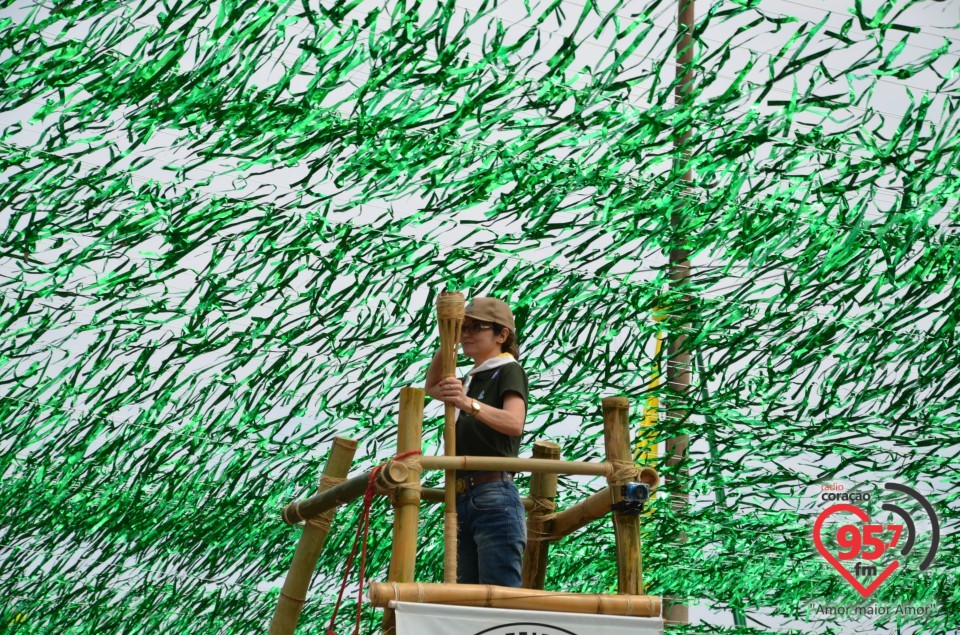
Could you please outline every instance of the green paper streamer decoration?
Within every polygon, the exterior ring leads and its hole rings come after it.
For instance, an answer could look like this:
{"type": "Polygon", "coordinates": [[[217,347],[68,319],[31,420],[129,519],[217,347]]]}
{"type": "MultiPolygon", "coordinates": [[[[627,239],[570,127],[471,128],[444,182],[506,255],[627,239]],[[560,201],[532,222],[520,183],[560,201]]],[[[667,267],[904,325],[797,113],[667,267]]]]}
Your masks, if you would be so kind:
{"type": "MultiPolygon", "coordinates": [[[[933,568],[920,573],[913,559],[877,590],[874,603],[937,606],[933,615],[862,618],[862,632],[946,632],[959,628],[957,525],[958,247],[958,22],[955,4],[941,3],[938,26],[916,25],[914,1],[826,9],[765,1],[700,3],[695,31],[694,88],[686,106],[675,106],[675,2],[388,2],[67,2],[4,2],[0,19],[0,303],[1,593],[5,628],[18,633],[252,633],[266,630],[299,531],[280,523],[278,507],[313,490],[334,435],[363,439],[354,473],[393,455],[398,389],[421,382],[436,343],[432,303],[442,286],[502,297],[515,306],[532,397],[524,445],[544,436],[560,442],[566,459],[602,458],[601,396],[628,394],[638,435],[653,357],[658,327],[696,353],[691,392],[655,389],[664,403],[689,413],[685,419],[660,417],[657,438],[691,435],[689,509],[671,509],[675,468],[658,465],[667,479],[644,524],[644,571],[649,593],[673,595],[712,612],[746,611],[749,626],[666,625],[678,633],[837,633],[846,622],[810,611],[814,604],[855,604],[859,596],[813,550],[818,484],[834,480],[867,487],[894,480],[925,491],[939,515],[943,540],[933,568]],[[689,249],[695,269],[684,288],[669,287],[666,252],[689,249]],[[659,306],[672,314],[658,325],[649,316],[659,306]],[[689,132],[688,156],[675,146],[689,132]]],[[[547,576],[548,589],[615,593],[612,530],[606,525],[554,545],[547,576]]],[[[358,512],[356,503],[339,511],[300,623],[304,633],[325,629],[358,512]]],[[[424,510],[417,577],[440,581],[442,545],[436,508],[424,510]]],[[[386,577],[391,514],[375,502],[368,570],[374,580],[386,577]]],[[[561,477],[561,508],[603,484],[561,477]]],[[[439,417],[428,408],[427,452],[439,447],[439,417]]],[[[379,616],[365,608],[364,633],[378,631],[379,616]]]]}

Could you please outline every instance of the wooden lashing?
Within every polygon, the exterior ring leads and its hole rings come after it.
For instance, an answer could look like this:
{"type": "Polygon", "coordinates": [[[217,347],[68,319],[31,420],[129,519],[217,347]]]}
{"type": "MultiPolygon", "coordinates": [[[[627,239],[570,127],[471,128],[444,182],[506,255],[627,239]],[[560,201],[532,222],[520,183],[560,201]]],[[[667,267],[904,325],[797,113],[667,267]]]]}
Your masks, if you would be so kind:
{"type": "MultiPolygon", "coordinates": [[[[635,481],[637,473],[632,460],[628,419],[629,401],[625,396],[603,398],[603,415],[606,458],[614,469],[608,480],[612,504],[618,504],[622,499],[621,488],[624,484],[635,481]]],[[[613,511],[612,516],[615,534],[618,580],[618,594],[640,595],[643,589],[641,565],[639,519],[637,515],[627,514],[620,511],[613,511]]]]}
{"type": "MultiPolygon", "coordinates": [[[[394,501],[394,517],[392,551],[388,578],[389,582],[406,583],[415,581],[415,571],[420,503],[420,475],[418,470],[410,468],[405,486],[400,487],[394,501]]],[[[397,454],[422,450],[422,431],[424,404],[424,390],[419,388],[403,387],[400,394],[400,406],[397,454]]],[[[383,635],[393,635],[395,631],[395,611],[385,607],[382,626],[383,635]]]]}
{"type": "MultiPolygon", "coordinates": [[[[534,506],[527,516],[527,542],[523,558],[522,571],[522,587],[529,589],[544,589],[549,542],[545,539],[547,523],[555,508],[555,500],[557,493],[558,474],[548,473],[533,473],[530,482],[530,497],[534,502],[534,506]]],[[[533,448],[533,458],[560,460],[560,445],[549,441],[536,441],[533,448]]]]}
{"type": "MultiPolygon", "coordinates": [[[[459,345],[465,309],[465,300],[462,294],[454,292],[444,292],[439,295],[436,306],[441,342],[442,378],[455,377],[457,350],[459,345]]],[[[448,469],[445,474],[444,547],[444,582],[454,584],[457,580],[457,526],[456,503],[456,470],[448,469]]],[[[456,456],[456,408],[451,404],[445,404],[444,451],[446,456],[456,456]]]]}
{"type": "MultiPolygon", "coordinates": [[[[315,569],[319,556],[330,530],[330,523],[336,511],[335,507],[327,511],[317,518],[306,522],[304,526],[287,575],[285,579],[269,629],[270,635],[293,635],[305,602],[310,581],[315,569]]],[[[358,445],[357,441],[336,436],[326,464],[323,471],[317,492],[321,493],[329,489],[344,479],[348,473],[358,445]]]]}

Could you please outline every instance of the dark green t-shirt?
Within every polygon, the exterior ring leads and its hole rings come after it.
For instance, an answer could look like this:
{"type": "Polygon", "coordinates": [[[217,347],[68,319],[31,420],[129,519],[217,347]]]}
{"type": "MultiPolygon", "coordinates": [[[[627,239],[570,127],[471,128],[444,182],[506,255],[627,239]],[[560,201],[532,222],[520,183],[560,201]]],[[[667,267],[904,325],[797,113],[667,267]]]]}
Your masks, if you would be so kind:
{"type": "MultiPolygon", "coordinates": [[[[510,436],[497,431],[478,420],[468,413],[461,411],[456,423],[456,454],[463,456],[496,456],[515,457],[519,454],[520,436],[510,436]]],[[[486,405],[502,409],[506,392],[515,392],[523,398],[524,402],[528,404],[528,382],[524,369],[517,363],[510,363],[474,375],[467,392],[467,396],[486,405]]]]}

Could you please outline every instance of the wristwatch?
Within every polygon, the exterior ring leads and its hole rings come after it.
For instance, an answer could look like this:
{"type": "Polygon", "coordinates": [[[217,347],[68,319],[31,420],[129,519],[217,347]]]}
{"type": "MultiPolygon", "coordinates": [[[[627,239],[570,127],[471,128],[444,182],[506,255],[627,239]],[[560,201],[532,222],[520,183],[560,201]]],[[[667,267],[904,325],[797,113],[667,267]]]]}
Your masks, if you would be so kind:
{"type": "Polygon", "coordinates": [[[481,407],[481,403],[476,400],[471,400],[471,415],[475,416],[480,413],[481,407]]]}

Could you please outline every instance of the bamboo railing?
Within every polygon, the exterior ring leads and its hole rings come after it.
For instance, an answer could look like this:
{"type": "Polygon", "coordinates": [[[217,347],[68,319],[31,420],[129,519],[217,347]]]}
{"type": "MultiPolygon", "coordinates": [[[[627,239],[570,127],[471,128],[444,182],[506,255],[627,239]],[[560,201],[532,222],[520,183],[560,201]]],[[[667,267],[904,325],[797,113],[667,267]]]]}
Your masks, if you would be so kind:
{"type": "MultiPolygon", "coordinates": [[[[397,454],[415,453],[405,458],[385,462],[379,472],[378,491],[389,494],[395,509],[391,559],[387,582],[369,585],[371,604],[384,607],[383,634],[394,634],[394,616],[388,600],[438,602],[479,606],[507,606],[537,610],[653,616],[660,614],[660,598],[643,595],[639,516],[628,511],[612,511],[617,569],[617,595],[605,595],[544,592],[543,587],[550,544],[611,513],[611,507],[621,502],[623,485],[635,482],[645,483],[651,490],[659,484],[659,476],[653,468],[637,468],[632,459],[628,419],[629,401],[624,396],[603,399],[603,423],[606,462],[560,461],[560,446],[542,440],[534,443],[534,458],[455,456],[421,456],[424,390],[409,387],[401,389],[397,454]],[[523,587],[531,592],[487,585],[421,584],[415,582],[416,547],[420,505],[422,501],[449,504],[449,490],[421,488],[421,470],[444,470],[449,484],[452,470],[532,472],[530,496],[522,499],[528,514],[528,541],[523,564],[523,587]],[[560,513],[552,513],[558,474],[603,476],[609,485],[560,513]],[[503,598],[503,603],[490,604],[491,598],[503,598]]],[[[320,489],[316,495],[286,505],[281,516],[287,524],[329,522],[336,508],[364,496],[370,471],[320,489]]],[[[287,635],[292,633],[306,596],[306,588],[322,543],[312,537],[308,568],[303,564],[304,556],[296,556],[287,580],[296,578],[295,592],[288,592],[286,580],[270,631],[271,635],[287,635]]]]}
{"type": "Polygon", "coordinates": [[[392,601],[435,603],[510,609],[646,617],[660,616],[660,599],[656,596],[567,593],[527,589],[518,589],[491,585],[451,584],[392,583],[370,583],[369,596],[372,606],[385,607],[392,601]]]}

